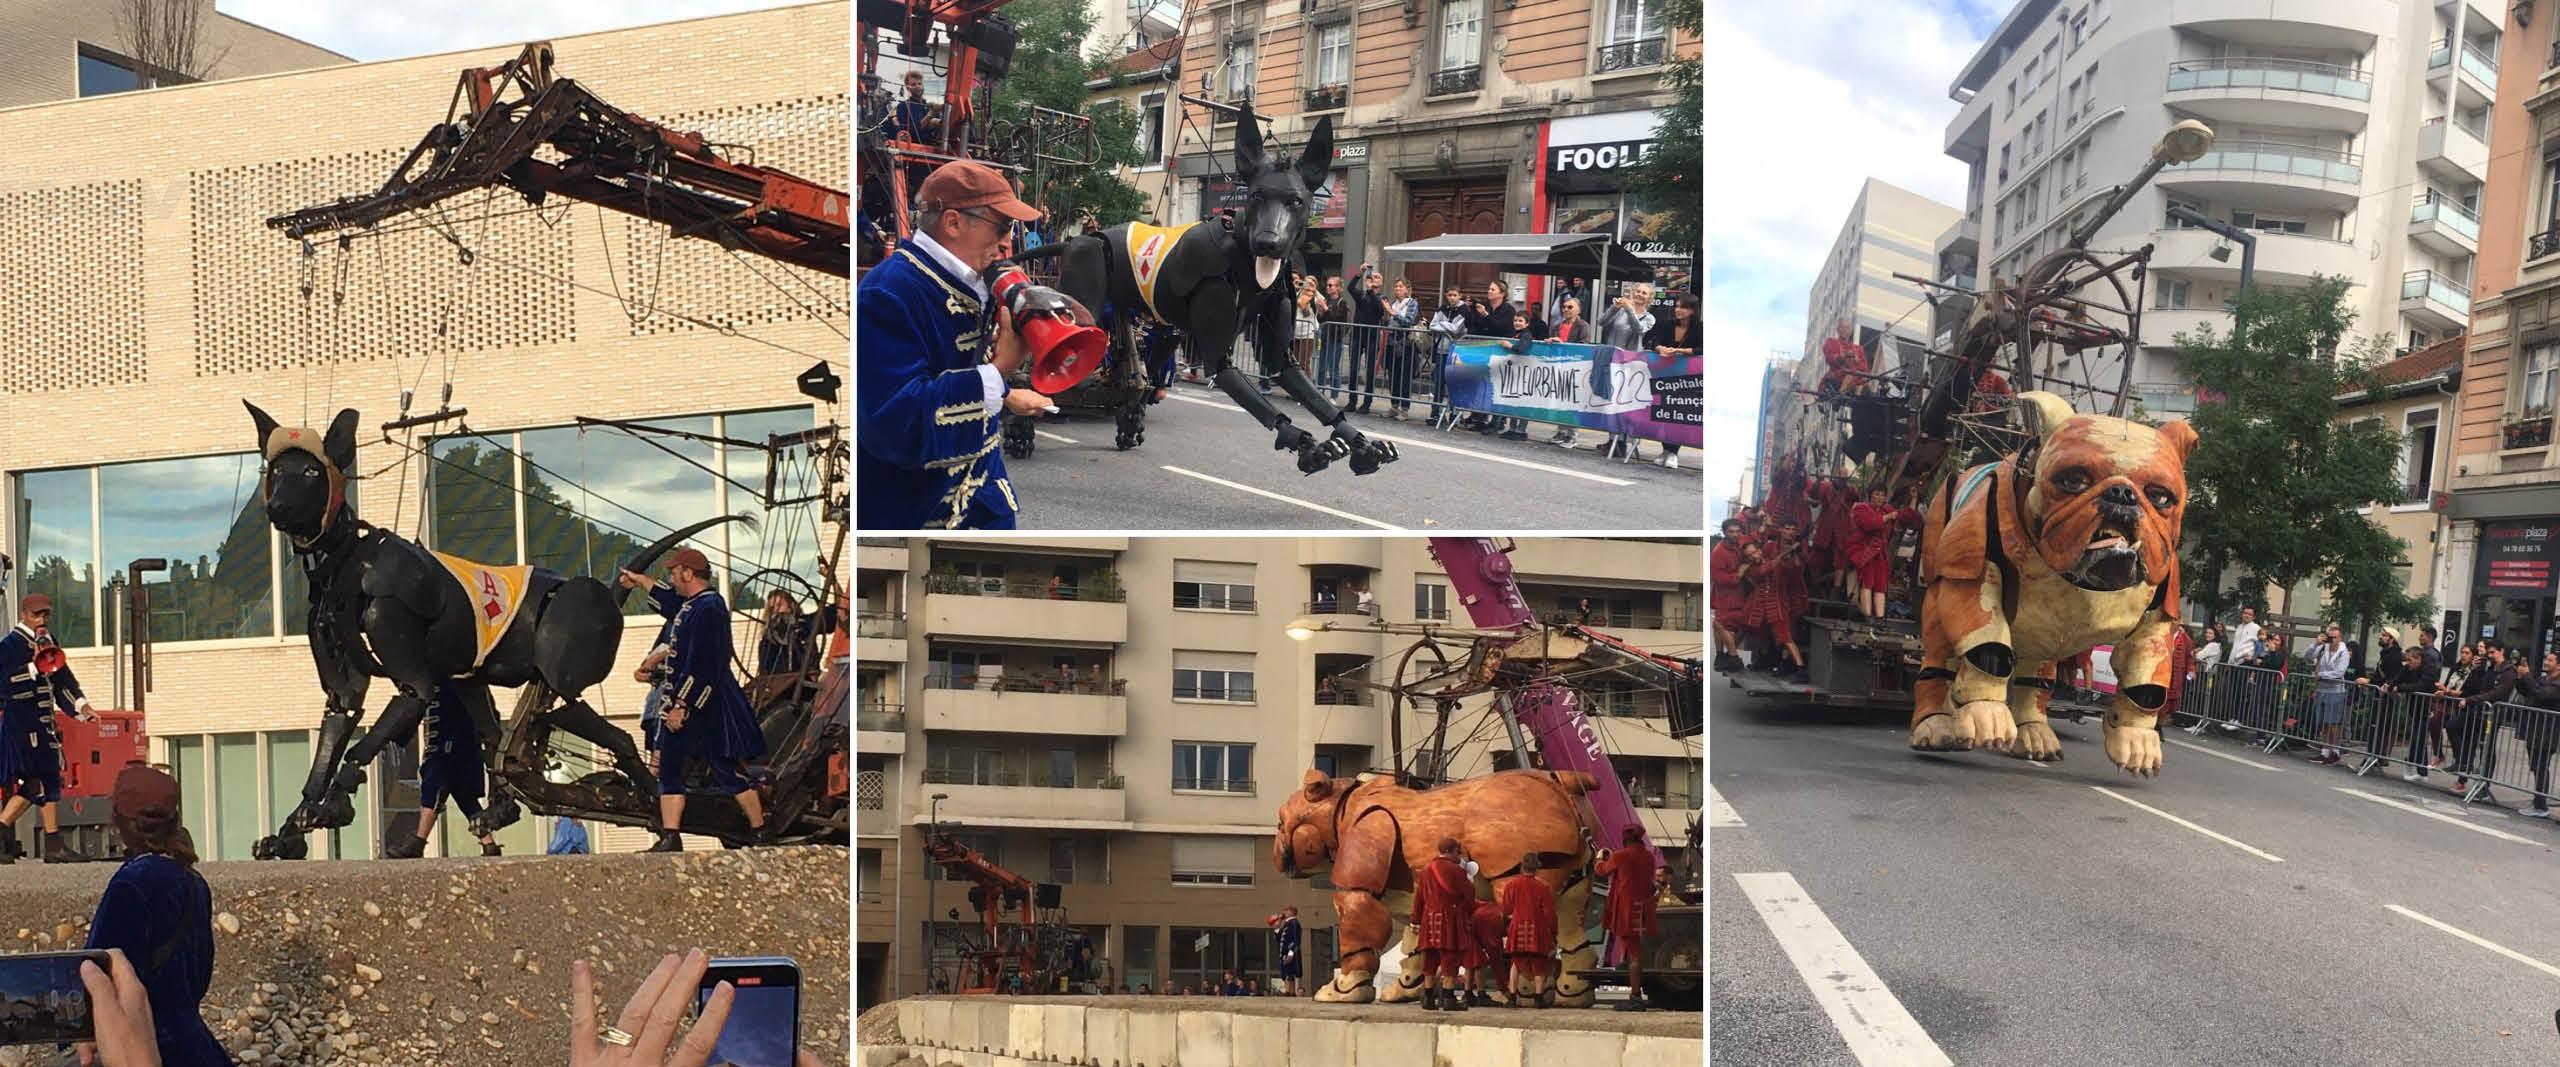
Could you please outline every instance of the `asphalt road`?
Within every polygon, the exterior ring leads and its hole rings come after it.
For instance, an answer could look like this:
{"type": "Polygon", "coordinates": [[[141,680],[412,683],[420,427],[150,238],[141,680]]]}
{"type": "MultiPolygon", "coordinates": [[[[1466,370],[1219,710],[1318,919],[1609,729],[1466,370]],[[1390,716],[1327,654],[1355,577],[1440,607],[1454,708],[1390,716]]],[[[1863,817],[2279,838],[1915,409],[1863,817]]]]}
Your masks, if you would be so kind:
{"type": "Polygon", "coordinates": [[[2057,724],[2066,760],[2043,768],[1991,754],[1919,754],[1905,748],[1905,714],[1849,712],[1748,700],[1717,682],[1710,715],[1710,1062],[1754,1065],[2031,1065],[2560,1063],[2560,855],[2560,826],[2452,801],[2380,770],[2367,777],[2172,729],[2161,778],[2136,781],[2105,762],[2098,724],[2057,724]]]}
{"type": "MultiPolygon", "coordinates": [[[[1292,455],[1272,449],[1272,436],[1212,387],[1182,384],[1148,413],[1145,443],[1126,453],[1113,448],[1113,421],[1099,414],[1042,417],[1033,456],[1006,461],[1022,505],[1024,529],[1282,529],[1697,530],[1705,501],[1698,449],[1683,449],[1683,470],[1606,460],[1599,452],[1537,443],[1551,430],[1532,425],[1532,441],[1516,442],[1470,432],[1444,432],[1379,416],[1353,416],[1363,432],[1394,438],[1402,458],[1371,475],[1355,476],[1343,460],[1313,476],[1299,474],[1292,455]]],[[[1296,417],[1304,413],[1281,397],[1282,410],[1296,417]]],[[[1583,440],[1596,446],[1603,436],[1585,430],[1583,440]]],[[[1648,458],[1660,450],[1647,442],[1648,458]]]]}

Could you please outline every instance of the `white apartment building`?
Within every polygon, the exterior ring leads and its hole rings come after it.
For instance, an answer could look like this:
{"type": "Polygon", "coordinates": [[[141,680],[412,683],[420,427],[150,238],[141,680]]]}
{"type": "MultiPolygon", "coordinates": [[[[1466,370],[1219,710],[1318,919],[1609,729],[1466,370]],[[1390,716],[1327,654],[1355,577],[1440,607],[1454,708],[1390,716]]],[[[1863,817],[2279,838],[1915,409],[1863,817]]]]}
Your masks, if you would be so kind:
{"type": "Polygon", "coordinates": [[[1938,277],[1935,238],[1959,221],[1960,209],[1870,177],[1864,182],[1809,293],[1804,360],[1799,361],[1800,385],[1811,389],[1822,375],[1821,347],[1841,319],[1852,319],[1858,340],[1878,363],[1899,358],[1916,359],[1931,339],[1931,323],[1922,287],[1893,276],[1938,277]]]}
{"type": "Polygon", "coordinates": [[[2139,355],[2132,376],[2136,399],[2155,414],[2192,411],[2193,397],[2171,339],[2204,323],[2227,332],[2242,256],[2217,237],[2168,218],[2171,203],[2258,233],[2253,285],[2296,287],[2316,275],[2348,276],[2358,336],[2382,333],[2407,350],[2462,332],[2468,325],[2481,189],[2489,157],[2487,113],[2496,88],[2502,12],[2494,0],[2021,0],[1950,84],[1961,109],[1946,131],[1945,151],[1971,166],[1965,214],[1936,240],[1941,268],[1973,260],[1977,283],[2020,275],[2137,170],[2168,126],[2192,117],[2215,129],[2214,150],[2194,162],[2167,168],[2096,234],[2089,247],[2113,252],[2154,245],[2139,355]]]}
{"type": "MultiPolygon", "coordinates": [[[[1330,681],[1378,658],[1401,656],[1415,637],[1329,631],[1294,641],[1285,631],[1301,617],[1357,616],[1359,590],[1369,590],[1380,620],[1467,622],[1424,538],[929,538],[859,542],[856,753],[857,985],[865,999],[923,992],[928,921],[977,920],[961,885],[946,884],[921,856],[928,828],[939,820],[994,862],[1035,881],[1059,884],[1068,914],[1130,988],[1271,973],[1264,917],[1295,903],[1307,922],[1310,978],[1329,973],[1336,920],[1328,884],[1282,878],[1271,859],[1276,811],[1311,766],[1339,778],[1398,765],[1395,728],[1383,694],[1330,681]]],[[[1703,553],[1697,539],[1524,539],[1510,556],[1525,596],[1542,617],[1592,601],[1593,625],[1654,652],[1703,656],[1703,553]]],[[[1611,678],[1585,684],[1592,720],[1655,841],[1676,854],[1704,793],[1702,739],[1670,736],[1665,694],[1611,678]]],[[[1445,740],[1450,778],[1515,766],[1508,737],[1481,697],[1464,701],[1445,740]]],[[[1406,754],[1427,752],[1433,715],[1408,709],[1400,729],[1406,754]]],[[[1442,644],[1454,661],[1467,655],[1463,641],[1442,644]]]]}

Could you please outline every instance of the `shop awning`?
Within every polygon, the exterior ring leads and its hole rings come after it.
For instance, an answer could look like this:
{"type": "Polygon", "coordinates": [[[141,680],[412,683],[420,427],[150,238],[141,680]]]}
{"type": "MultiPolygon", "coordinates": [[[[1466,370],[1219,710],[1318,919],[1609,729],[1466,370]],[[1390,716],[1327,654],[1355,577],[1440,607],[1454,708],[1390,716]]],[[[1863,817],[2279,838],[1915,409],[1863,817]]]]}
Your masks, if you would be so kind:
{"type": "Polygon", "coordinates": [[[1650,278],[1655,266],[1606,234],[1453,234],[1389,246],[1382,253],[1386,262],[1459,263],[1492,264],[1505,272],[1583,278],[1616,277],[1650,278]]]}

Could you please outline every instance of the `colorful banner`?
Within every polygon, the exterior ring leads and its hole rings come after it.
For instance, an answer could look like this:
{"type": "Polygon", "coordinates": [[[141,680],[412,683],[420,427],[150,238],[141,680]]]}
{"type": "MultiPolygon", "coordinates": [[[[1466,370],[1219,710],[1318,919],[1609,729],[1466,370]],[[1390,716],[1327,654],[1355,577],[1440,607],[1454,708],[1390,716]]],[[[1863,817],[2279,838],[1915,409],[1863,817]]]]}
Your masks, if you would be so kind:
{"type": "Polygon", "coordinates": [[[1447,358],[1446,380],[1452,402],[1461,409],[1581,427],[1691,447],[1703,445],[1703,364],[1699,357],[1664,357],[1645,352],[1590,345],[1544,342],[1518,344],[1489,340],[1464,340],[1453,346],[1447,358]],[[1609,374],[1605,399],[1589,387],[1596,355],[1609,374]]]}

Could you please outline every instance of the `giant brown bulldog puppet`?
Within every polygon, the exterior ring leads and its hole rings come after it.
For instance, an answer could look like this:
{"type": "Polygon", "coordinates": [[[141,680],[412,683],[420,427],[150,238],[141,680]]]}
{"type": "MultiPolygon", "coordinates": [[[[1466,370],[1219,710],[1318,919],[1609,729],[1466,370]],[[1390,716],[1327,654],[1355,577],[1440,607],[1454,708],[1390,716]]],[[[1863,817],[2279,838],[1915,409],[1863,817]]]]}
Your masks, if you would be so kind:
{"type": "Polygon", "coordinates": [[[2182,420],[2154,428],[2117,418],[2075,414],[2059,396],[2040,391],[2021,394],[2017,404],[2029,441],[2017,454],[1963,471],[1935,497],[1924,520],[1921,545],[1923,670],[1917,683],[1910,746],[1922,750],[1993,749],[2040,761],[2060,759],[2059,744],[2045,717],[2057,660],[2112,642],[2111,664],[2119,689],[2105,714],[2104,742],[2109,759],[2129,773],[2156,775],[2162,759],[2156,724],[2171,681],[2170,637],[2179,598],[2177,549],[2186,497],[2185,465],[2197,437],[2182,420]]]}
{"type": "Polygon", "coordinates": [[[1416,871],[1431,863],[1439,840],[1453,837],[1477,864],[1476,899],[1489,900],[1513,878],[1536,877],[1556,894],[1558,970],[1555,992],[1559,1006],[1589,1007],[1595,994],[1581,973],[1596,967],[1596,950],[1586,935],[1592,857],[1576,798],[1596,787],[1590,776],[1573,772],[1509,770],[1419,791],[1386,780],[1331,779],[1312,769],[1280,808],[1274,864],[1288,878],[1307,878],[1329,870],[1340,924],[1338,973],[1315,993],[1319,1002],[1394,1003],[1419,999],[1423,983],[1413,926],[1407,920],[1401,943],[1410,964],[1382,992],[1373,985],[1379,959],[1400,917],[1410,920],[1416,871]],[[1520,857],[1534,851],[1541,856],[1541,870],[1524,875],[1520,857]]]}

